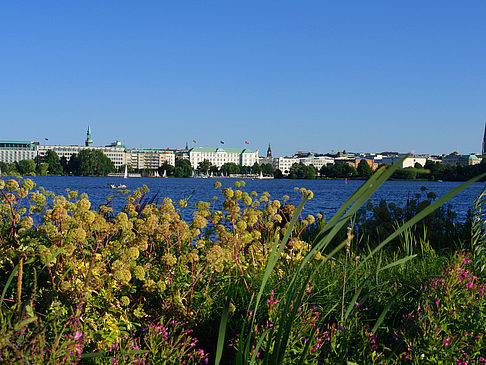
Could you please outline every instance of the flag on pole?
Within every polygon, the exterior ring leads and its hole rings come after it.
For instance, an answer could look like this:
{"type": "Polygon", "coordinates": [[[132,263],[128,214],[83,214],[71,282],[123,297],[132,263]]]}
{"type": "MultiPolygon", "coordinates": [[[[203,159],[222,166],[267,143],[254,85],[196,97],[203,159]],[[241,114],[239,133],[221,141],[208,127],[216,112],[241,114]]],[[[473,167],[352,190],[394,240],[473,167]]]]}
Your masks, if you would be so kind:
{"type": "Polygon", "coordinates": [[[249,144],[249,142],[247,141],[245,141],[245,144],[249,144]]]}
{"type": "Polygon", "coordinates": [[[223,144],[224,144],[224,141],[221,140],[220,143],[223,144]]]}
{"type": "Polygon", "coordinates": [[[196,143],[196,140],[193,140],[193,143],[196,143]]]}
{"type": "Polygon", "coordinates": [[[48,141],[48,138],[45,138],[46,141],[48,141]]]}

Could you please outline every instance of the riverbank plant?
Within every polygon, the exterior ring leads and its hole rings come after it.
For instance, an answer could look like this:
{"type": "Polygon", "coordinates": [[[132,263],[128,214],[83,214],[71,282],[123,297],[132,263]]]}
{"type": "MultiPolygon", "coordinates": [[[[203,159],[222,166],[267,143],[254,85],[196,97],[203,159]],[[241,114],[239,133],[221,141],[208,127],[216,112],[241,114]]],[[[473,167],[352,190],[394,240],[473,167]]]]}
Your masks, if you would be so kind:
{"type": "MultiPolygon", "coordinates": [[[[452,256],[431,248],[425,256],[417,247],[427,247],[429,233],[423,233],[420,245],[410,233],[414,226],[461,188],[430,203],[409,220],[402,222],[390,236],[379,242],[365,243],[365,235],[358,233],[356,213],[368,198],[393,171],[388,169],[377,173],[344,204],[335,216],[328,220],[303,213],[306,201],[313,198],[312,191],[297,189],[303,200],[298,207],[289,204],[286,196],[279,200],[266,193],[246,192],[244,182],[236,182],[232,188],[221,189],[221,184],[215,183],[215,195],[223,196],[223,202],[197,202],[191,219],[185,221],[181,214],[188,204],[186,199],[176,202],[166,197],[160,204],[143,198],[148,189],[144,186],[134,191],[123,191],[127,202],[122,212],[114,212],[108,202],[92,208],[88,195],[71,190],[59,196],[38,187],[29,179],[0,180],[0,332],[0,362],[33,363],[190,363],[338,363],[346,360],[358,362],[405,361],[404,342],[414,340],[410,333],[402,330],[397,319],[413,312],[421,299],[419,286],[430,277],[441,273],[452,256]],[[400,238],[401,250],[384,250],[396,238],[400,238]],[[347,235],[336,244],[336,237],[344,229],[347,235]],[[390,341],[394,332],[399,340],[390,341]]],[[[478,275],[477,288],[482,286],[478,275]]]]}

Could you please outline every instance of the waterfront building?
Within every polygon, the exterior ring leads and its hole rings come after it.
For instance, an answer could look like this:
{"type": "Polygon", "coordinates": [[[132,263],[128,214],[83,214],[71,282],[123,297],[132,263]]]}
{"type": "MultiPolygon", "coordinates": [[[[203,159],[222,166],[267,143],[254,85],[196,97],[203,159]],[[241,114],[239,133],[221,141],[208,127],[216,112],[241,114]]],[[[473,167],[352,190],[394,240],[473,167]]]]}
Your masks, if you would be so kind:
{"type": "Polygon", "coordinates": [[[374,159],[355,159],[354,161],[349,163],[350,165],[356,167],[354,168],[358,168],[359,163],[363,160],[367,162],[370,167],[373,171],[377,169],[379,165],[374,159]]]}
{"type": "Polygon", "coordinates": [[[442,158],[442,162],[443,164],[454,165],[462,164],[463,165],[475,165],[480,163],[482,161],[477,156],[472,154],[466,155],[459,155],[457,152],[450,154],[442,158]]]}
{"type": "Polygon", "coordinates": [[[165,163],[167,163],[170,165],[175,166],[175,153],[169,150],[153,149],[130,149],[132,150],[127,150],[126,155],[127,164],[136,169],[157,169],[165,163]]]}
{"type": "Polygon", "coordinates": [[[36,142],[30,141],[11,141],[5,140],[0,142],[0,162],[9,163],[18,162],[24,160],[34,160],[37,155],[36,142]]]}
{"type": "Polygon", "coordinates": [[[65,157],[68,162],[73,155],[77,154],[81,151],[86,149],[93,150],[99,150],[105,154],[113,163],[116,169],[126,164],[126,147],[122,145],[116,146],[110,146],[106,147],[98,146],[84,146],[72,145],[68,146],[62,145],[38,145],[37,148],[39,156],[45,156],[48,150],[53,150],[60,158],[65,157]]]}
{"type": "Polygon", "coordinates": [[[275,169],[279,169],[282,173],[282,174],[286,176],[290,173],[290,169],[293,164],[296,163],[298,164],[300,161],[300,159],[295,157],[280,157],[276,159],[276,163],[274,166],[275,169]]]}
{"type": "Polygon", "coordinates": [[[248,149],[211,148],[196,147],[189,149],[186,154],[189,158],[191,165],[194,169],[197,169],[199,164],[205,160],[209,161],[213,165],[219,168],[226,163],[234,163],[241,166],[251,166],[259,162],[258,151],[254,152],[248,149]]]}
{"type": "Polygon", "coordinates": [[[275,170],[275,160],[277,160],[273,158],[270,143],[267,150],[267,153],[265,157],[259,157],[259,163],[260,165],[265,164],[270,164],[275,170]]]}
{"type": "Polygon", "coordinates": [[[325,155],[319,156],[310,155],[308,156],[303,158],[299,158],[299,163],[302,163],[307,166],[313,165],[318,171],[324,166],[326,166],[330,164],[334,164],[334,158],[327,156],[323,156],[325,155]]]}
{"type": "MultiPolygon", "coordinates": [[[[416,162],[417,163],[424,167],[427,160],[427,158],[426,157],[416,156],[410,155],[409,157],[405,158],[402,162],[400,167],[403,168],[411,167],[415,167],[416,162]]],[[[403,156],[397,155],[399,156],[394,156],[384,157],[381,159],[375,159],[374,162],[378,164],[387,164],[392,165],[400,160],[403,156]]]]}

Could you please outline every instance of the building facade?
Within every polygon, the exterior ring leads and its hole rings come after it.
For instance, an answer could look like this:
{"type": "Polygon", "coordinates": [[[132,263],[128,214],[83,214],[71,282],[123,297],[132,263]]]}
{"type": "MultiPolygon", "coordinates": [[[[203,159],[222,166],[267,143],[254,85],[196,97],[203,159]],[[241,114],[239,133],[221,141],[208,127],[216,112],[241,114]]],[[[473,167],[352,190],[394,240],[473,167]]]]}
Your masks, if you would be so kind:
{"type": "Polygon", "coordinates": [[[135,169],[157,169],[165,163],[167,163],[170,165],[175,166],[175,155],[173,151],[162,150],[154,149],[134,149],[130,150],[127,150],[126,155],[127,164],[135,169]]]}
{"type": "Polygon", "coordinates": [[[0,162],[9,163],[18,162],[24,160],[34,160],[37,155],[36,143],[31,141],[8,141],[0,141],[0,162]]]}
{"type": "Polygon", "coordinates": [[[199,164],[205,160],[209,161],[213,165],[219,168],[226,163],[234,163],[241,166],[251,166],[259,162],[258,151],[254,152],[248,149],[208,148],[196,147],[191,149],[187,153],[191,166],[195,169],[197,169],[199,164]]]}
{"type": "Polygon", "coordinates": [[[55,145],[38,145],[37,148],[39,156],[45,156],[48,150],[53,150],[60,158],[65,157],[69,161],[73,155],[78,154],[80,151],[88,149],[89,150],[99,150],[105,154],[113,163],[116,168],[120,167],[126,164],[126,147],[121,145],[115,146],[109,146],[105,147],[97,146],[81,146],[73,145],[69,146],[55,145]]]}

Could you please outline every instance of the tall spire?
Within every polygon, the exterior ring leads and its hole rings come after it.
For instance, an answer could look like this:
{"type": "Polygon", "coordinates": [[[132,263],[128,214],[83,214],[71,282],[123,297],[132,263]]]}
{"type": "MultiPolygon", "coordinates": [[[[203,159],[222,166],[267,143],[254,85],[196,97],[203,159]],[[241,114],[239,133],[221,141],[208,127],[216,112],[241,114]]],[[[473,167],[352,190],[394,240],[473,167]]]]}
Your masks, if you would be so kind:
{"type": "Polygon", "coordinates": [[[269,146],[267,150],[267,158],[272,158],[272,153],[271,148],[269,143],[269,146]]]}
{"type": "Polygon", "coordinates": [[[90,123],[89,125],[88,123],[87,137],[85,142],[85,146],[93,146],[93,141],[91,135],[90,123]]]}
{"type": "Polygon", "coordinates": [[[485,123],[485,129],[483,138],[482,149],[482,153],[483,157],[486,157],[486,121],[485,123]]]}

